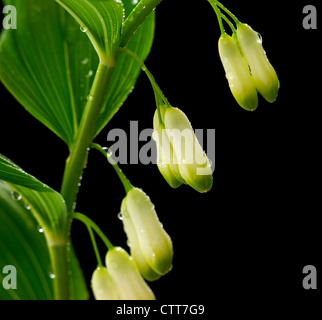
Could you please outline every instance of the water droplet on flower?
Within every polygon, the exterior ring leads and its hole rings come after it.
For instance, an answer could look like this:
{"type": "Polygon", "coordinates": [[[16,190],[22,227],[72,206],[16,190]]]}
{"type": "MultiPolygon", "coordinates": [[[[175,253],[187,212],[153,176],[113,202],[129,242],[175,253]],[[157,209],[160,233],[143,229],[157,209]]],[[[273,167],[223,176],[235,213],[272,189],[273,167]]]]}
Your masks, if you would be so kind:
{"type": "Polygon", "coordinates": [[[28,210],[30,210],[32,208],[26,203],[25,202],[24,207],[28,210]]]}
{"type": "Polygon", "coordinates": [[[120,213],[119,212],[117,216],[119,220],[123,220],[123,216],[121,212],[120,213]]]}
{"type": "Polygon", "coordinates": [[[44,231],[44,229],[40,227],[38,229],[39,233],[43,233],[44,231]]]}
{"type": "Polygon", "coordinates": [[[89,95],[87,98],[88,101],[93,101],[93,99],[94,99],[92,95],[89,95]]]}
{"type": "Polygon", "coordinates": [[[87,29],[85,27],[81,26],[80,29],[82,32],[87,32],[87,29]]]}
{"type": "Polygon", "coordinates": [[[127,240],[127,245],[130,249],[131,245],[131,244],[129,240],[127,240]]]}
{"type": "Polygon", "coordinates": [[[257,34],[258,38],[257,42],[261,44],[262,44],[262,37],[258,32],[257,34]]]}
{"type": "Polygon", "coordinates": [[[12,190],[11,195],[14,200],[20,201],[22,197],[20,194],[15,191],[13,191],[12,190]]]}

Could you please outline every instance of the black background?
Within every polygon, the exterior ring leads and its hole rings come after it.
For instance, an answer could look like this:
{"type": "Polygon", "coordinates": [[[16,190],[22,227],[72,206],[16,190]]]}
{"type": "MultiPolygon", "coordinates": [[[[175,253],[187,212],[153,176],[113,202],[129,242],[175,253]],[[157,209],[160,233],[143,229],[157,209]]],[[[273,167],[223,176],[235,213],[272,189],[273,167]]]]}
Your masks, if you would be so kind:
{"type": "MultiPolygon", "coordinates": [[[[209,303],[244,301],[251,309],[254,299],[265,302],[272,308],[277,304],[292,301],[296,305],[316,302],[322,290],[303,290],[302,283],[304,265],[312,264],[321,272],[321,226],[318,222],[320,214],[320,108],[321,80],[319,76],[321,71],[320,30],[306,30],[302,27],[303,7],[313,3],[319,9],[318,1],[233,1],[224,3],[241,21],[249,24],[262,35],[264,48],[280,79],[281,87],[277,102],[270,104],[260,97],[258,109],[254,112],[246,112],[237,105],[230,92],[218,54],[217,44],[220,34],[215,14],[207,1],[183,1],[165,0],[157,9],[156,39],[146,64],[172,105],[181,109],[186,113],[195,128],[216,129],[216,157],[213,188],[208,194],[200,194],[184,185],[175,191],[168,186],[154,165],[123,165],[122,168],[134,185],[142,188],[151,197],[161,221],[173,240],[175,253],[173,270],[166,276],[151,285],[158,299],[167,302],[171,301],[209,303]]],[[[64,143],[25,111],[1,85],[0,152],[45,183],[59,191],[67,151],[64,143]]],[[[90,154],[76,209],[92,217],[115,245],[127,246],[121,223],[117,218],[124,192],[112,168],[108,167],[104,158],[94,151],[90,154]]],[[[142,73],[130,97],[97,139],[100,144],[108,145],[106,138],[108,131],[114,128],[129,130],[130,121],[139,121],[139,129],[151,128],[155,105],[153,93],[146,78],[142,73]]],[[[88,283],[96,263],[87,231],[79,222],[73,222],[72,239],[88,283]]]]}

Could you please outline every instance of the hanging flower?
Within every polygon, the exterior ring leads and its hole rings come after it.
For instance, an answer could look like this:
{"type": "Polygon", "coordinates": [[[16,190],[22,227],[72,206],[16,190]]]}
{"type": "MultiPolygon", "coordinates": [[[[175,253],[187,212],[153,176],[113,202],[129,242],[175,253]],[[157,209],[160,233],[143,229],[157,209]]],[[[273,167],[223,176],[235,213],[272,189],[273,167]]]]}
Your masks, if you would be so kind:
{"type": "Polygon", "coordinates": [[[202,149],[195,135],[190,122],[186,115],[179,109],[168,106],[160,106],[162,121],[161,125],[159,117],[158,110],[154,117],[154,133],[153,137],[157,144],[158,156],[158,165],[161,172],[171,186],[174,182],[179,185],[183,182],[189,185],[199,192],[206,192],[210,190],[212,186],[212,172],[210,162],[205,153],[202,149]],[[162,159],[160,163],[160,158],[162,159]]]}
{"type": "Polygon", "coordinates": [[[94,272],[92,276],[91,284],[94,296],[96,300],[119,300],[120,298],[119,294],[118,289],[115,282],[109,273],[106,268],[102,267],[101,268],[97,268],[94,272]]]}
{"type": "Polygon", "coordinates": [[[140,274],[137,267],[132,258],[128,254],[125,250],[120,247],[116,247],[111,250],[109,250],[106,256],[106,263],[107,269],[116,284],[118,293],[121,300],[155,300],[155,296],[140,274]]]}
{"type": "MultiPolygon", "coordinates": [[[[153,139],[156,141],[157,151],[157,165],[161,173],[165,179],[172,188],[176,188],[185,183],[180,174],[176,157],[168,136],[166,133],[164,124],[160,124],[158,110],[156,110],[153,121],[154,127],[153,139]]],[[[163,117],[166,109],[163,106],[160,110],[163,117]]]]}
{"type": "Polygon", "coordinates": [[[269,102],[274,102],[277,97],[280,84],[276,73],[274,69],[267,58],[267,57],[262,45],[262,40],[256,32],[248,25],[240,22],[237,26],[237,36],[238,42],[250,68],[251,74],[254,81],[254,84],[259,93],[269,102]]]}
{"type": "Polygon", "coordinates": [[[235,39],[227,34],[222,34],[219,40],[218,46],[220,58],[222,62],[224,68],[231,92],[238,103],[244,109],[252,111],[256,109],[258,104],[258,99],[256,89],[252,78],[249,69],[248,65],[240,50],[238,44],[235,39]]]}
{"type": "Polygon", "coordinates": [[[133,188],[128,193],[122,203],[121,209],[122,219],[125,231],[127,235],[133,259],[144,278],[150,281],[156,280],[170,271],[172,267],[173,251],[172,241],[164,229],[158,218],[153,205],[149,197],[141,190],[137,188],[133,188]]]}

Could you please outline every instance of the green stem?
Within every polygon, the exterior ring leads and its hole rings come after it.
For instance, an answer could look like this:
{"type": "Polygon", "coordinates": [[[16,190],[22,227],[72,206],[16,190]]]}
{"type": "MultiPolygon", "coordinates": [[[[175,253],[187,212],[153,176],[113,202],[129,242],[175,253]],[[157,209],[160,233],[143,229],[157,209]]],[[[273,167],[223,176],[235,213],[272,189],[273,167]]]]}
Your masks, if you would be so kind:
{"type": "Polygon", "coordinates": [[[112,250],[114,247],[107,237],[105,235],[97,225],[89,218],[85,215],[80,213],[72,213],[71,217],[78,220],[82,222],[87,226],[91,227],[99,236],[105,244],[108,249],[108,250],[112,250]]]}
{"type": "Polygon", "coordinates": [[[213,0],[219,7],[229,15],[236,24],[237,26],[240,22],[235,15],[222,4],[218,1],[217,0],[213,0]]]}
{"type": "Polygon", "coordinates": [[[222,13],[221,13],[219,8],[218,8],[215,0],[208,0],[209,4],[210,3],[214,10],[216,14],[218,21],[219,26],[220,28],[221,34],[225,34],[225,30],[222,22],[222,17],[223,17],[222,13]]]}
{"type": "Polygon", "coordinates": [[[103,156],[107,158],[107,159],[114,169],[123,185],[126,193],[128,193],[133,187],[132,185],[125,175],[114,160],[112,156],[109,152],[107,152],[99,145],[95,143],[93,143],[92,142],[91,147],[99,151],[103,156]]]}
{"type": "Polygon", "coordinates": [[[224,15],[222,15],[222,20],[223,18],[228,25],[232,31],[234,35],[236,32],[236,30],[230,20],[224,15]]]}
{"type": "Polygon", "coordinates": [[[119,48],[119,52],[127,54],[136,60],[149,79],[152,87],[154,91],[156,102],[160,124],[163,124],[160,107],[162,101],[165,106],[169,108],[171,107],[171,106],[167,99],[164,95],[162,91],[156,82],[154,77],[148,69],[144,63],[135,53],[130,50],[126,48],[119,48]]]}
{"type": "Polygon", "coordinates": [[[79,128],[77,132],[75,142],[71,149],[70,157],[67,160],[62,183],[61,193],[66,202],[68,212],[72,212],[74,208],[74,204],[76,200],[79,189],[79,183],[83,170],[86,165],[88,150],[89,146],[92,141],[97,122],[106,94],[114,68],[101,63],[100,63],[98,67],[91,91],[83,115],[79,128]]]}
{"type": "Polygon", "coordinates": [[[68,258],[68,254],[69,246],[68,241],[60,244],[49,245],[49,251],[51,262],[52,270],[50,275],[53,279],[54,289],[54,296],[55,300],[69,300],[70,289],[69,288],[70,283],[68,258]]]}
{"type": "Polygon", "coordinates": [[[98,266],[98,267],[102,268],[103,266],[103,265],[99,252],[95,238],[95,236],[93,232],[91,227],[87,225],[87,227],[91,240],[95,254],[97,260],[98,266]]]}
{"type": "Polygon", "coordinates": [[[135,32],[143,22],[148,15],[154,10],[154,8],[162,2],[162,0],[141,0],[132,11],[125,21],[124,20],[123,27],[121,45],[123,47],[125,47],[135,32]]]}

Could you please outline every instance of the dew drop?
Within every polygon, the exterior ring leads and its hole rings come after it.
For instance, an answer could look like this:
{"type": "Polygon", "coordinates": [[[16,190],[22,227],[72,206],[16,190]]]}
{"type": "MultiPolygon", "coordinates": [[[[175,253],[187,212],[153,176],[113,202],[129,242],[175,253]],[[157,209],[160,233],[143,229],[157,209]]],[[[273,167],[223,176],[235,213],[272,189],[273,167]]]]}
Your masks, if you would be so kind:
{"type": "Polygon", "coordinates": [[[93,99],[94,99],[92,95],[89,95],[87,98],[88,101],[93,101],[93,99]]]}
{"type": "Polygon", "coordinates": [[[22,196],[18,193],[16,191],[12,191],[11,194],[12,198],[17,201],[20,201],[22,198],[22,196]]]}
{"type": "Polygon", "coordinates": [[[80,28],[81,32],[87,32],[87,29],[85,27],[81,26],[80,28]]]}
{"type": "Polygon", "coordinates": [[[91,69],[86,76],[86,78],[88,78],[92,77],[93,73],[93,72],[91,69]]]}
{"type": "Polygon", "coordinates": [[[257,34],[258,38],[257,42],[261,44],[262,44],[262,37],[258,32],[257,34]]]}
{"type": "Polygon", "coordinates": [[[55,279],[55,273],[54,275],[51,271],[49,274],[50,279],[55,279]]]}
{"type": "Polygon", "coordinates": [[[123,220],[123,216],[121,212],[119,212],[117,216],[119,220],[123,220]]]}
{"type": "Polygon", "coordinates": [[[88,60],[90,59],[86,58],[84,60],[83,59],[81,63],[85,65],[86,64],[90,61],[88,60]]]}
{"type": "Polygon", "coordinates": [[[38,231],[39,233],[43,233],[44,231],[44,229],[40,227],[39,226],[38,231]]]}
{"type": "Polygon", "coordinates": [[[28,210],[30,210],[32,208],[26,203],[25,202],[24,207],[28,210]]]}
{"type": "Polygon", "coordinates": [[[131,244],[129,240],[126,241],[128,242],[126,242],[128,247],[130,248],[131,246],[131,244]]]}

